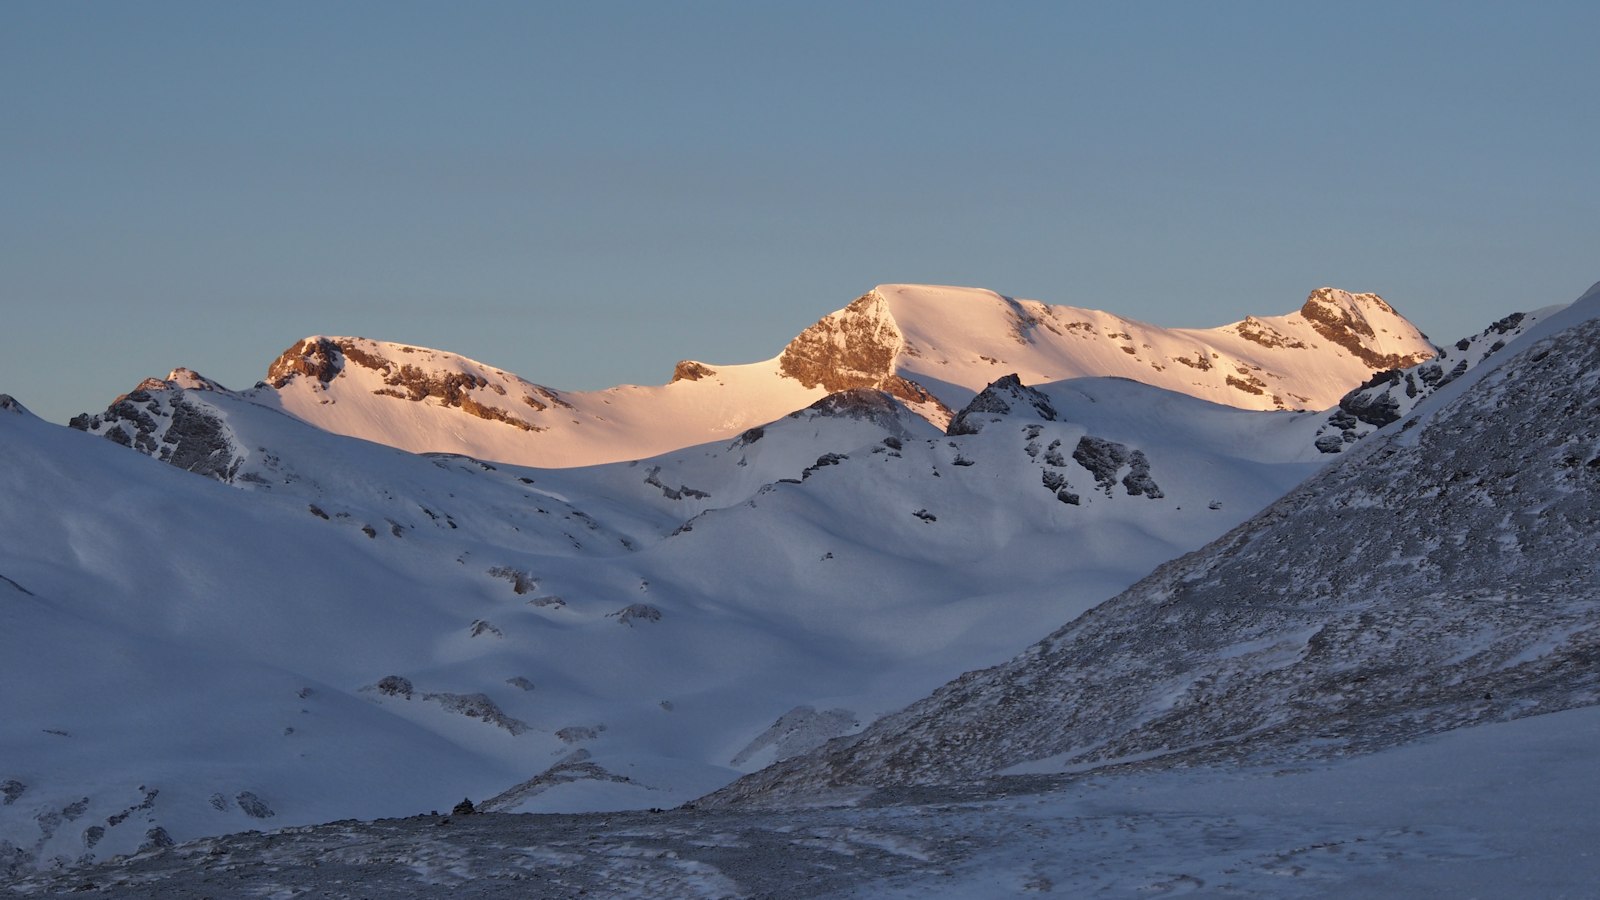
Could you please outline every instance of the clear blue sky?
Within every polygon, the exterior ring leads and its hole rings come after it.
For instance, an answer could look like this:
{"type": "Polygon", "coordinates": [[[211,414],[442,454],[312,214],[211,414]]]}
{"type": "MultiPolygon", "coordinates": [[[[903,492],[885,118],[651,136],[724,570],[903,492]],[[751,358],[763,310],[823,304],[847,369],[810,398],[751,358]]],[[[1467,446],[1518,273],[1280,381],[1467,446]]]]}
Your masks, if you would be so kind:
{"type": "Polygon", "coordinates": [[[606,3],[97,3],[9,0],[0,12],[0,387],[51,420],[102,407],[141,378],[185,364],[236,388],[252,385],[281,350],[307,334],[352,334],[450,349],[561,389],[664,382],[679,357],[729,364],[771,357],[795,331],[882,281],[971,284],[1052,302],[1095,307],[1163,325],[1203,326],[1293,310],[1321,284],[1380,292],[1440,342],[1475,331],[1505,312],[1572,300],[1600,276],[1600,138],[1595,65],[1600,3],[606,3]]]}

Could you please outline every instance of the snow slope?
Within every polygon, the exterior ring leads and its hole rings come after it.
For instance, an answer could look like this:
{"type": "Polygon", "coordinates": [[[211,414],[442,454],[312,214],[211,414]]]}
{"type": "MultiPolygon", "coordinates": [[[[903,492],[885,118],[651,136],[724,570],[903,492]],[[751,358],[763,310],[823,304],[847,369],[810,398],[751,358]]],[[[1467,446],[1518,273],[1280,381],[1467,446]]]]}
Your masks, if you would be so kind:
{"type": "Polygon", "coordinates": [[[449,452],[526,465],[565,467],[638,459],[735,435],[838,391],[863,387],[889,392],[940,428],[977,393],[1001,375],[1015,372],[1028,385],[1099,376],[1123,377],[1219,403],[1249,409],[1325,409],[1378,370],[1413,365],[1436,353],[1427,339],[1378,296],[1319,288],[1297,312],[1207,330],[1159,328],[1105,313],[1006,297],[981,289],[885,284],[816,323],[793,339],[776,359],[725,367],[684,360],[666,386],[620,386],[599,392],[560,392],[451,353],[352,337],[309,337],[290,348],[269,367],[267,382],[246,393],[257,402],[273,406],[321,428],[418,452],[449,452]]]}
{"type": "Polygon", "coordinates": [[[528,469],[451,455],[417,455],[317,429],[246,394],[153,383],[81,424],[115,440],[46,424],[11,404],[0,416],[0,589],[9,623],[0,633],[0,681],[28,686],[0,699],[0,782],[21,786],[0,809],[0,856],[13,866],[106,857],[172,838],[443,808],[468,795],[499,810],[669,807],[893,710],[966,668],[1006,659],[1039,633],[1125,587],[1158,563],[1221,534],[1316,470],[1324,457],[1311,446],[1316,414],[1242,412],[1118,379],[1082,379],[1039,388],[1052,414],[1017,399],[1024,387],[998,384],[972,433],[947,437],[881,392],[849,391],[732,438],[637,462],[576,469],[528,469]]]}
{"type": "Polygon", "coordinates": [[[634,814],[425,816],[212,838],[93,867],[29,874],[8,886],[18,896],[74,895],[185,900],[222,896],[569,898],[573,897],[792,898],[887,897],[1139,896],[1189,893],[1234,897],[1591,897],[1600,878],[1600,822],[1594,814],[1600,710],[1589,708],[1470,728],[1363,757],[1300,767],[1200,768],[1029,780],[997,790],[931,790],[874,806],[748,811],[682,810],[634,814]]]}
{"type": "Polygon", "coordinates": [[[707,799],[713,803],[790,804],[895,785],[945,783],[990,775],[1235,761],[1280,763],[1384,748],[1450,729],[1600,703],[1600,584],[1595,525],[1600,516],[1600,293],[1594,289],[1575,305],[1545,318],[1524,336],[1514,357],[1498,356],[1443,387],[1410,414],[1216,543],[1162,567],[1128,591],[1090,611],[1004,665],[967,674],[864,732],[764,770],[707,799]]]}

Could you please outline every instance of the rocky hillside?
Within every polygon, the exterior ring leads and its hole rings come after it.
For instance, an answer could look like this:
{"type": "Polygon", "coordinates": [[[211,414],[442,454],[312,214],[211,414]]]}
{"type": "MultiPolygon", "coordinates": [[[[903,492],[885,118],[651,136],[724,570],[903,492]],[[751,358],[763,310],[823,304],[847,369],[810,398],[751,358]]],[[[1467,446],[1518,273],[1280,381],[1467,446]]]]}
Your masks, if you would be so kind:
{"type": "Polygon", "coordinates": [[[1004,773],[1073,771],[1104,766],[1160,766],[1207,761],[1286,760],[1374,750],[1453,728],[1600,703],[1600,545],[1600,296],[1595,292],[1542,324],[1513,359],[1458,379],[1407,419],[1206,549],[1167,564],[1123,594],[1084,615],[1004,665],[963,675],[928,698],[856,735],[750,776],[707,799],[711,804],[784,804],[893,785],[945,783],[1004,773]]]}
{"type": "Polygon", "coordinates": [[[1322,453],[1338,453],[1378,428],[1402,418],[1434,393],[1450,384],[1512,344],[1552,310],[1547,309],[1530,313],[1516,312],[1496,321],[1476,335],[1460,339],[1448,348],[1441,348],[1434,359],[1405,368],[1385,369],[1342,397],[1317,435],[1315,444],[1322,453]]]}

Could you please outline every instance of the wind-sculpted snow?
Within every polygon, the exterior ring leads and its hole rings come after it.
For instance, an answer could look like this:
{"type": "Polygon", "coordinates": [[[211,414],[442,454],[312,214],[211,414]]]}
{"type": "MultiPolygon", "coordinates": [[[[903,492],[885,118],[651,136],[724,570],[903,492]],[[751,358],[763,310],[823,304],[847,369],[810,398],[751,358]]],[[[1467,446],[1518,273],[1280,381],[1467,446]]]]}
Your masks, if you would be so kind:
{"type": "Polygon", "coordinates": [[[947,783],[1002,773],[1326,757],[1375,750],[1450,729],[1600,703],[1600,330],[1593,318],[1542,341],[1388,433],[1203,550],[1165,565],[1122,595],[1092,610],[1005,665],[964,675],[927,698],[855,735],[757,773],[708,798],[712,804],[785,804],[894,785],[947,783]]]}

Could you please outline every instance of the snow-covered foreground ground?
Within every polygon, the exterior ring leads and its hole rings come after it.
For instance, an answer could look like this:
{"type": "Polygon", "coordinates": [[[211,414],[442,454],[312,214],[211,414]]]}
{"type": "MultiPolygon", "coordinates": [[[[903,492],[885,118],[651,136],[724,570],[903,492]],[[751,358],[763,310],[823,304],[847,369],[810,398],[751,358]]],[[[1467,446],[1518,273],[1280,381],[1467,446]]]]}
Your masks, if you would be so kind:
{"type": "Polygon", "coordinates": [[[1133,896],[1185,892],[1222,896],[1498,897],[1600,897],[1600,708],[1585,708],[1453,732],[1422,743],[1311,767],[1142,771],[1074,777],[1013,777],[967,788],[869,797],[857,806],[749,812],[683,810],[608,814],[429,816],[210,838],[86,869],[36,874],[1,888],[12,894],[182,898],[207,896],[450,897],[680,896],[685,897],[977,897],[1048,893],[1064,896],[1133,896]]]}

